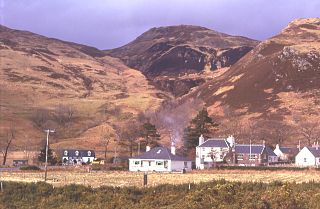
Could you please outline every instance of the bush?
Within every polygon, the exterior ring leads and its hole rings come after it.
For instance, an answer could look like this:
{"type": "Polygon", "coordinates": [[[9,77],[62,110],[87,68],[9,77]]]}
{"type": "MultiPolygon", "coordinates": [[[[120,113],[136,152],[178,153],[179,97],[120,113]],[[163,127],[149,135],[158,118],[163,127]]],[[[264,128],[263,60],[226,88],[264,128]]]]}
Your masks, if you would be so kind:
{"type": "Polygon", "coordinates": [[[39,167],[34,165],[29,165],[31,166],[24,166],[20,167],[20,170],[40,170],[40,168],[39,167]]]}

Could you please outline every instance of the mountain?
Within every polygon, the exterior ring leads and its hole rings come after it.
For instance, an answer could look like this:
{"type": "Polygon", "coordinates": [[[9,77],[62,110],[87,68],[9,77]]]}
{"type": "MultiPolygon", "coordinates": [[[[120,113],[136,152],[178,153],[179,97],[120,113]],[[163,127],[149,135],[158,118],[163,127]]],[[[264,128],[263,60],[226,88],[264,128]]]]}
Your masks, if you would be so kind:
{"type": "Polygon", "coordinates": [[[55,128],[56,132],[53,136],[52,143],[58,146],[95,148],[100,146],[99,141],[100,127],[104,126],[113,125],[119,121],[126,120],[139,112],[151,107],[156,108],[167,95],[153,87],[142,73],[126,66],[118,59],[106,56],[104,52],[92,47],[49,38],[25,31],[14,30],[0,25],[0,95],[1,99],[0,110],[0,134],[1,140],[5,140],[7,130],[13,125],[16,137],[13,148],[26,148],[42,146],[44,137],[43,128],[55,128]]]}
{"type": "Polygon", "coordinates": [[[191,88],[199,85],[211,78],[211,72],[221,68],[229,67],[235,63],[243,56],[256,46],[259,42],[248,38],[237,36],[233,36],[211,30],[203,27],[185,25],[153,28],[144,33],[130,43],[122,47],[106,51],[108,55],[119,58],[128,66],[139,70],[151,80],[160,88],[171,92],[177,96],[185,95],[191,88]],[[200,75],[205,74],[205,76],[200,75]]]}
{"type": "MultiPolygon", "coordinates": [[[[227,112],[256,121],[262,120],[277,124],[275,121],[281,121],[294,129],[287,137],[295,137],[293,133],[298,131],[301,127],[302,123],[319,123],[320,105],[320,18],[310,18],[308,19],[299,19],[292,22],[277,35],[259,44],[251,51],[235,64],[227,71],[215,79],[201,86],[196,90],[191,93],[187,97],[194,97],[203,99],[213,114],[225,117],[227,112]]],[[[297,138],[293,140],[297,143],[297,138]]]]}

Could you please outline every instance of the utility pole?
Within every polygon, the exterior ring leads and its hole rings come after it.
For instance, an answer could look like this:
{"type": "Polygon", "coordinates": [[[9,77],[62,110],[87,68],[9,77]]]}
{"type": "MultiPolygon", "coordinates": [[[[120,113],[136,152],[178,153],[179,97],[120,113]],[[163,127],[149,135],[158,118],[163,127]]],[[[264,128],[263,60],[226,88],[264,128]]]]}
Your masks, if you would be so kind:
{"type": "Polygon", "coordinates": [[[53,133],[56,131],[54,130],[46,129],[48,130],[43,130],[47,133],[46,144],[46,150],[45,165],[45,183],[47,180],[47,169],[48,153],[49,137],[49,133],[53,133]]]}

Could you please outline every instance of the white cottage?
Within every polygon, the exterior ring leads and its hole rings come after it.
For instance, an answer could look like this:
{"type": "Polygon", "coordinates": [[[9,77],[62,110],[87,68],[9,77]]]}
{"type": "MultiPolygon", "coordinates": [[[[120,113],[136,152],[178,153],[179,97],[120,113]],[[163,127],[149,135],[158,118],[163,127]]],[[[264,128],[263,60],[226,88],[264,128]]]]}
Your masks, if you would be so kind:
{"type": "Polygon", "coordinates": [[[201,135],[199,138],[199,144],[196,148],[196,168],[199,169],[209,168],[212,167],[215,162],[223,162],[225,157],[230,151],[232,147],[234,147],[235,143],[235,139],[231,136],[226,139],[222,138],[212,138],[205,141],[204,142],[204,137],[201,135]]]}
{"type": "Polygon", "coordinates": [[[317,147],[305,147],[297,154],[295,158],[295,162],[296,166],[303,167],[319,167],[320,165],[320,149],[317,145],[317,147]]]}
{"type": "Polygon", "coordinates": [[[171,147],[171,150],[168,149],[164,147],[156,147],[150,150],[147,146],[147,151],[143,154],[139,156],[135,157],[129,159],[129,171],[149,171],[164,172],[181,171],[185,170],[190,172],[191,168],[192,162],[186,158],[181,156],[176,155],[175,151],[175,147],[171,147]]]}
{"type": "Polygon", "coordinates": [[[299,152],[299,146],[297,147],[287,147],[279,146],[279,144],[277,144],[275,150],[274,148],[274,153],[278,156],[279,160],[279,161],[288,162],[292,162],[295,158],[295,157],[299,152]]]}

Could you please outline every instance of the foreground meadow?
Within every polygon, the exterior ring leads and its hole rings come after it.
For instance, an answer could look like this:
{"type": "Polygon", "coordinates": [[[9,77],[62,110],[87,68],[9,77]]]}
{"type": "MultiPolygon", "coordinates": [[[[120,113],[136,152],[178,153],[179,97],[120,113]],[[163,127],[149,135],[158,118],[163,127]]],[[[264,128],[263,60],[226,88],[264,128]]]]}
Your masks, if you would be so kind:
{"type": "MultiPolygon", "coordinates": [[[[249,170],[211,170],[209,171],[195,171],[184,174],[180,173],[148,173],[148,186],[155,186],[163,184],[182,184],[206,182],[223,179],[228,181],[249,182],[258,182],[269,183],[274,181],[289,182],[294,182],[299,183],[312,181],[315,182],[320,182],[320,172],[315,170],[291,171],[284,170],[278,171],[271,171],[265,170],[261,171],[249,170]]],[[[72,170],[74,171],[48,171],[48,180],[47,182],[55,186],[62,186],[72,184],[80,184],[93,187],[107,186],[118,187],[130,186],[143,187],[143,177],[144,173],[140,172],[115,171],[95,172],[91,172],[72,170]]],[[[0,181],[32,182],[39,182],[44,180],[44,172],[25,172],[18,171],[14,172],[0,172],[0,181]]]]}

